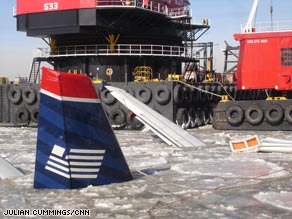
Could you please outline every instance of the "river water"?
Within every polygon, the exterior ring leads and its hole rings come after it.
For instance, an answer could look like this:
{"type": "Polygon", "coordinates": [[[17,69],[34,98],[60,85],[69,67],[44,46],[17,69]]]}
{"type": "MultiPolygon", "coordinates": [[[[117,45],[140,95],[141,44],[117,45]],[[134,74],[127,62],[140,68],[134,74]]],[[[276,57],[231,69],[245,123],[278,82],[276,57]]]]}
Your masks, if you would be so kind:
{"type": "Polygon", "coordinates": [[[115,131],[127,161],[134,177],[133,181],[117,184],[73,190],[33,190],[33,180],[37,129],[31,128],[0,128],[0,155],[24,172],[24,176],[11,179],[0,179],[0,218],[64,218],[64,216],[49,216],[35,215],[37,210],[47,209],[52,210],[87,210],[91,216],[74,215],[84,213],[80,211],[75,211],[73,215],[66,218],[159,218],[193,218],[246,218],[258,219],[267,218],[292,218],[292,154],[274,153],[230,153],[228,141],[242,139],[256,134],[262,139],[266,137],[271,137],[292,140],[292,132],[221,131],[215,130],[209,125],[198,129],[188,131],[202,139],[207,145],[203,147],[179,148],[168,146],[149,131],[133,131],[125,130],[115,131]],[[30,214],[26,216],[16,216],[17,212],[11,217],[6,214],[11,210],[29,210],[30,214]]]}

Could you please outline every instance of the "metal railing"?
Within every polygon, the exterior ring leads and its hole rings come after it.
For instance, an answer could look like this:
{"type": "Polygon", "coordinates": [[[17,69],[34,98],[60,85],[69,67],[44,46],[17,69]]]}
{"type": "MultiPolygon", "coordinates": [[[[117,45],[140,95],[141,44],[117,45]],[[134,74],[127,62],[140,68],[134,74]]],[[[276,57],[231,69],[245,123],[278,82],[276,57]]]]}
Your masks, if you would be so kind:
{"type": "Polygon", "coordinates": [[[184,47],[179,46],[159,45],[149,45],[127,44],[117,44],[114,48],[107,44],[108,45],[82,45],[66,46],[51,48],[41,48],[35,49],[34,56],[39,58],[60,57],[85,56],[155,56],[182,57],[191,58],[191,54],[189,54],[188,49],[184,47]]]}
{"type": "Polygon", "coordinates": [[[256,31],[258,32],[275,31],[283,31],[292,30],[292,21],[288,21],[289,20],[285,21],[281,21],[265,22],[257,22],[256,25],[256,31]]]}
{"type": "Polygon", "coordinates": [[[288,31],[292,31],[292,21],[290,20],[285,20],[283,21],[276,21],[270,22],[272,21],[266,22],[257,22],[254,29],[254,32],[271,32],[288,31]]]}

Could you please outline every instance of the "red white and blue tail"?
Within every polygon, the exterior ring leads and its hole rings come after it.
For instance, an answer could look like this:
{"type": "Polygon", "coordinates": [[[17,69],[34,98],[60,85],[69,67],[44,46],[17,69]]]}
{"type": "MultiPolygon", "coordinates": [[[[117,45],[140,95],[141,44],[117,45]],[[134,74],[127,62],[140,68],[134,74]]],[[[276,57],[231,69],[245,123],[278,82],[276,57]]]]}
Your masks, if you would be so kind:
{"type": "Polygon", "coordinates": [[[127,181],[132,179],[130,171],[117,140],[109,123],[93,85],[91,81],[87,76],[62,73],[45,68],[43,68],[43,73],[41,87],[41,94],[38,130],[35,171],[34,188],[70,189],[114,183],[127,181]]]}

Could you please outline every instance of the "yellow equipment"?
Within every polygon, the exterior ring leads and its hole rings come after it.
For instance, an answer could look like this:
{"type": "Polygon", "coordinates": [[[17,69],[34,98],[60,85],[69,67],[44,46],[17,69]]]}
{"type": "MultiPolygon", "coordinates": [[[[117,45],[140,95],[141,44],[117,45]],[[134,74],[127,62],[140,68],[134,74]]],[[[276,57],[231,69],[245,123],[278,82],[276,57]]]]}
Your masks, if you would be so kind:
{"type": "Polygon", "coordinates": [[[106,39],[110,45],[110,50],[109,48],[110,53],[114,53],[115,51],[115,46],[120,37],[120,35],[119,33],[117,37],[116,38],[114,34],[112,34],[107,37],[105,37],[106,39]]]}
{"type": "Polygon", "coordinates": [[[168,74],[168,76],[167,80],[170,81],[175,81],[182,80],[183,76],[178,74],[174,74],[176,73],[172,74],[168,74]]]}
{"type": "Polygon", "coordinates": [[[147,82],[151,81],[153,82],[157,82],[160,80],[158,79],[153,79],[152,68],[148,66],[137,66],[136,68],[135,66],[134,73],[134,82],[147,82]]]}
{"type": "Polygon", "coordinates": [[[8,78],[9,77],[0,77],[0,84],[3,84],[1,85],[6,84],[10,84],[10,82],[8,78]]]}

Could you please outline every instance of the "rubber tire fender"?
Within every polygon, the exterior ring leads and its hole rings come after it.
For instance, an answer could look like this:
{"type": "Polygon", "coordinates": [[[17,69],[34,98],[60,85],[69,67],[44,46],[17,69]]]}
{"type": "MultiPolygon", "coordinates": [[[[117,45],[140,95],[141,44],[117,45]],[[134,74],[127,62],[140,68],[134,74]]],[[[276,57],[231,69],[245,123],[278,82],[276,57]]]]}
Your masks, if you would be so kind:
{"type": "Polygon", "coordinates": [[[178,104],[182,103],[184,99],[184,91],[182,85],[176,85],[174,88],[173,95],[174,95],[173,99],[174,97],[174,102],[178,104]]]}
{"type": "Polygon", "coordinates": [[[190,128],[194,128],[198,126],[198,114],[195,107],[191,107],[188,112],[188,113],[190,120],[190,128]]]}
{"type": "Polygon", "coordinates": [[[205,90],[203,85],[199,85],[198,89],[199,87],[200,98],[198,99],[202,102],[206,102],[207,97],[207,93],[204,92],[204,90],[205,90]]]}
{"type": "Polygon", "coordinates": [[[198,108],[199,123],[199,126],[203,126],[208,124],[208,120],[206,116],[206,111],[205,113],[204,109],[200,108],[198,108]]]}
{"type": "Polygon", "coordinates": [[[184,129],[185,129],[189,128],[190,124],[190,118],[186,108],[181,108],[179,109],[178,110],[176,116],[176,124],[183,128],[184,129]]]}
{"type": "Polygon", "coordinates": [[[135,92],[132,88],[128,87],[126,87],[123,89],[133,96],[135,96],[135,92]]]}
{"type": "MultiPolygon", "coordinates": [[[[206,100],[209,101],[210,101],[213,95],[209,93],[205,93],[206,97],[206,100]]],[[[205,89],[204,87],[205,91],[210,92],[211,90],[211,86],[209,85],[205,85],[205,89]]]]}
{"type": "Polygon", "coordinates": [[[279,105],[275,104],[271,105],[269,105],[265,111],[265,117],[268,122],[268,123],[272,124],[276,124],[282,121],[284,116],[284,114],[283,110],[279,105]],[[276,112],[276,115],[273,114],[273,112],[276,112]]]}
{"type": "Polygon", "coordinates": [[[212,101],[217,97],[214,95],[215,94],[217,89],[216,85],[212,85],[210,88],[210,91],[212,94],[209,94],[209,100],[212,101]]]}
{"type": "Polygon", "coordinates": [[[28,88],[23,89],[22,94],[22,98],[24,102],[30,105],[34,103],[36,100],[36,93],[34,89],[30,87],[26,87],[28,88]]]}
{"type": "Polygon", "coordinates": [[[10,87],[10,88],[7,95],[8,95],[8,98],[10,102],[14,104],[19,104],[17,103],[21,102],[22,99],[21,90],[19,87],[13,86],[14,87],[10,87]]]}
{"type": "Polygon", "coordinates": [[[143,123],[141,123],[136,117],[135,119],[136,115],[132,112],[130,110],[127,114],[127,115],[126,119],[127,123],[131,129],[136,130],[138,130],[142,128],[143,127],[143,123]]]}
{"type": "Polygon", "coordinates": [[[37,123],[38,123],[39,111],[40,110],[36,107],[34,108],[30,111],[30,117],[32,122],[37,123]]]}
{"type": "Polygon", "coordinates": [[[18,124],[27,124],[29,121],[29,113],[27,109],[22,107],[20,108],[18,108],[15,112],[15,120],[17,123],[18,124]]]}
{"type": "Polygon", "coordinates": [[[245,117],[248,123],[252,125],[257,125],[261,123],[263,119],[264,115],[263,111],[259,106],[255,105],[250,105],[252,106],[249,106],[245,112],[245,117]],[[257,113],[257,116],[254,118],[252,118],[252,113],[255,112],[257,113]]]}
{"type": "Polygon", "coordinates": [[[227,109],[226,114],[226,119],[229,124],[234,125],[238,125],[243,121],[244,117],[244,113],[241,107],[237,105],[232,105],[234,106],[231,106],[227,109]],[[234,116],[235,114],[235,118],[234,116]]]}
{"type": "Polygon", "coordinates": [[[171,94],[170,95],[170,91],[165,85],[161,85],[156,87],[154,93],[154,97],[157,102],[158,103],[162,105],[165,105],[169,103],[171,94]]]}
{"type": "Polygon", "coordinates": [[[114,96],[111,95],[109,90],[106,89],[102,91],[101,94],[101,101],[108,105],[112,105],[116,102],[116,98],[115,100],[114,96]]]}
{"type": "Polygon", "coordinates": [[[124,125],[126,122],[126,117],[125,113],[122,109],[116,108],[117,109],[113,109],[109,114],[109,119],[111,124],[114,125],[124,125]]]}
{"type": "Polygon", "coordinates": [[[197,89],[192,87],[191,89],[192,95],[192,100],[195,104],[198,100],[199,102],[200,97],[200,93],[197,89]]]}
{"type": "Polygon", "coordinates": [[[287,121],[288,122],[291,124],[292,124],[292,105],[288,106],[285,110],[285,118],[287,121]]]}
{"type": "Polygon", "coordinates": [[[142,102],[146,104],[150,102],[152,97],[152,93],[150,89],[146,87],[142,87],[138,88],[138,89],[136,93],[136,98],[140,100],[142,102]]]}

